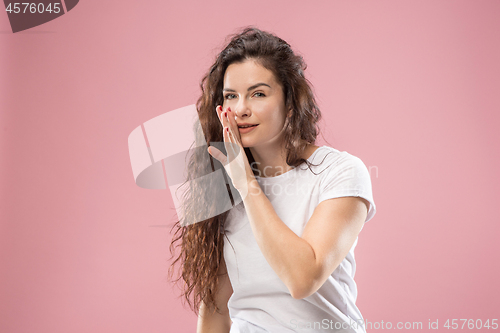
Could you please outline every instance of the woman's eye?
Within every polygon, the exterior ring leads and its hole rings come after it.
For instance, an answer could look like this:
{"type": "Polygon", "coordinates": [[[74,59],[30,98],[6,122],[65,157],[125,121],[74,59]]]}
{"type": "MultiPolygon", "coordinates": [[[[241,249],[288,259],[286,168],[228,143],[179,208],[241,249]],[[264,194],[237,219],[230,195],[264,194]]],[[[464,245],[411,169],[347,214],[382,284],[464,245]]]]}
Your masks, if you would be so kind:
{"type": "Polygon", "coordinates": [[[265,94],[260,92],[256,92],[258,93],[255,93],[255,95],[259,95],[259,97],[265,97],[265,94]]]}
{"type": "Polygon", "coordinates": [[[227,99],[232,99],[234,96],[234,94],[227,94],[227,96],[226,94],[224,98],[227,99]]]}

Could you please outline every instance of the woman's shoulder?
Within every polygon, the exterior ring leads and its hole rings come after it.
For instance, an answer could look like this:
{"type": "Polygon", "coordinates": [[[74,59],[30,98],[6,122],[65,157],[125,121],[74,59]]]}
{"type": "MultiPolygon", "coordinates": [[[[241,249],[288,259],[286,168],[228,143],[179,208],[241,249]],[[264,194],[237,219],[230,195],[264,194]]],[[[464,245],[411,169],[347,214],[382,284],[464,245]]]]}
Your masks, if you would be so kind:
{"type": "Polygon", "coordinates": [[[314,164],[318,164],[318,163],[322,164],[324,163],[328,165],[344,162],[344,163],[354,161],[360,158],[353,155],[346,151],[342,151],[327,145],[324,145],[317,148],[308,159],[308,161],[314,164]]]}

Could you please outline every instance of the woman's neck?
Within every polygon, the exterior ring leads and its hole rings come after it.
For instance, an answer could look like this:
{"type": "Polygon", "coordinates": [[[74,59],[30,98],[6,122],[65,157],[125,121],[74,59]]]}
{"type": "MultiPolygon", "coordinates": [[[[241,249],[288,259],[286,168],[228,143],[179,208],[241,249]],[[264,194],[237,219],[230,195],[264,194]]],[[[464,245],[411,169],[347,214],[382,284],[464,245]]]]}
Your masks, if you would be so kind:
{"type": "Polygon", "coordinates": [[[258,170],[257,173],[260,177],[273,177],[278,176],[290,170],[291,168],[286,162],[286,152],[283,145],[274,145],[268,144],[270,145],[249,148],[255,161],[255,164],[251,166],[253,170],[258,170]]]}

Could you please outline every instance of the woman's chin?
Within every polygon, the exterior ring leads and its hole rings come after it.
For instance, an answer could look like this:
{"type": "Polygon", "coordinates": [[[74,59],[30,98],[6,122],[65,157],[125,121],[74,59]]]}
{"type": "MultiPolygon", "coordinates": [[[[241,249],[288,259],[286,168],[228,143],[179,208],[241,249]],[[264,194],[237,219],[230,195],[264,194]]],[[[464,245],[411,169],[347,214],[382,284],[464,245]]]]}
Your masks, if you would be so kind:
{"type": "Polygon", "coordinates": [[[250,148],[252,146],[250,141],[249,143],[248,140],[242,139],[241,143],[243,148],[250,148]]]}

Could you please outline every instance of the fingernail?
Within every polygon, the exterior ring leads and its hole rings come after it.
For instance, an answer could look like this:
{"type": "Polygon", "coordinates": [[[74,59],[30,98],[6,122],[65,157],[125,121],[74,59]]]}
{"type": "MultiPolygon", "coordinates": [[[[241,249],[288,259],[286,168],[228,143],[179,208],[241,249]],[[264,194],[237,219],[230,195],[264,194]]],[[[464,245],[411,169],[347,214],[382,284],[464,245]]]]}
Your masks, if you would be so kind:
{"type": "Polygon", "coordinates": [[[231,112],[230,106],[229,108],[228,106],[228,111],[231,112]]]}
{"type": "Polygon", "coordinates": [[[224,116],[228,117],[227,116],[227,111],[225,111],[224,114],[224,116]]]}
{"type": "Polygon", "coordinates": [[[226,127],[226,131],[229,132],[229,127],[226,127]]]}

